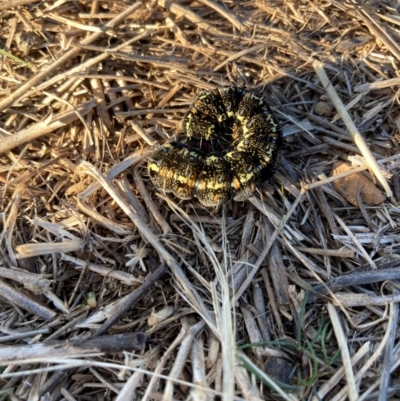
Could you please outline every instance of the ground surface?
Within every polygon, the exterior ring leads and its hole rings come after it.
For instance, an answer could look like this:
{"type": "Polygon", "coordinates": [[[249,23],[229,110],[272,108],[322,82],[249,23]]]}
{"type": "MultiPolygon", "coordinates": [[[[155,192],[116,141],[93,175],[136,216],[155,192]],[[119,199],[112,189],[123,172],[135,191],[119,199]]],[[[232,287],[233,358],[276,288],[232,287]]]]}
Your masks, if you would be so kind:
{"type": "Polygon", "coordinates": [[[398,109],[400,21],[396,1],[368,2],[320,1],[184,1],[174,2],[48,1],[17,0],[0,2],[0,87],[0,220],[1,224],[0,285],[0,365],[0,400],[304,400],[395,400],[400,387],[398,367],[400,359],[398,332],[400,219],[399,140],[400,115],[398,109]],[[146,165],[158,143],[183,140],[181,119],[199,92],[233,84],[262,93],[283,127],[282,164],[277,174],[248,200],[206,209],[194,199],[186,201],[156,191],[148,178],[146,165]]]}

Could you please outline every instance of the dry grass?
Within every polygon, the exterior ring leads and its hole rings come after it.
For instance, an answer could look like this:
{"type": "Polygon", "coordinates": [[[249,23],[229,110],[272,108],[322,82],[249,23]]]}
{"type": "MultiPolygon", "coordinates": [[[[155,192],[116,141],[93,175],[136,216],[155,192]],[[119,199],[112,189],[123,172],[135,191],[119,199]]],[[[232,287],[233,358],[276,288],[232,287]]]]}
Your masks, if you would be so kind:
{"type": "Polygon", "coordinates": [[[396,2],[284,1],[219,2],[208,0],[171,2],[53,1],[11,0],[0,3],[1,90],[0,95],[0,217],[1,221],[0,302],[0,400],[322,400],[395,400],[400,390],[399,374],[400,349],[397,337],[400,267],[400,220],[399,137],[400,115],[398,107],[400,21],[396,2]],[[274,179],[261,186],[253,198],[243,203],[230,202],[217,210],[157,193],[149,182],[145,166],[152,145],[182,136],[181,118],[194,96],[201,91],[230,83],[263,90],[282,124],[285,136],[282,166],[274,179]],[[337,192],[335,184],[356,171],[386,199],[370,206],[358,187],[355,207],[337,192]],[[353,164],[352,172],[331,178],[332,165],[339,160],[353,164]]]}

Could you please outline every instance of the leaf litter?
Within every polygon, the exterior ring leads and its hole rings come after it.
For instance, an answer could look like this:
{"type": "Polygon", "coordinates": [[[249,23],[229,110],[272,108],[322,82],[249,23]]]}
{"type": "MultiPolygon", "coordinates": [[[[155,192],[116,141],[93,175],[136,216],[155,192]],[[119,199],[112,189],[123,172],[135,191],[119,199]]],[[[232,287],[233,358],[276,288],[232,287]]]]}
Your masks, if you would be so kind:
{"type": "Polygon", "coordinates": [[[84,2],[12,0],[0,4],[1,31],[0,150],[0,208],[1,230],[0,282],[1,350],[0,399],[55,400],[69,399],[160,400],[346,400],[395,400],[398,390],[399,343],[395,332],[398,324],[399,228],[400,215],[398,77],[400,55],[397,2],[282,1],[222,2],[203,0],[188,2],[84,2]],[[282,164],[274,179],[260,186],[250,201],[229,203],[216,209],[156,192],[146,175],[146,164],[155,146],[168,140],[183,140],[181,120],[194,97],[202,91],[235,84],[263,92],[283,127],[284,137],[282,164]],[[335,184],[358,173],[383,199],[371,206],[356,181],[351,200],[335,184]],[[331,176],[336,163],[346,163],[348,171],[331,176]]]}

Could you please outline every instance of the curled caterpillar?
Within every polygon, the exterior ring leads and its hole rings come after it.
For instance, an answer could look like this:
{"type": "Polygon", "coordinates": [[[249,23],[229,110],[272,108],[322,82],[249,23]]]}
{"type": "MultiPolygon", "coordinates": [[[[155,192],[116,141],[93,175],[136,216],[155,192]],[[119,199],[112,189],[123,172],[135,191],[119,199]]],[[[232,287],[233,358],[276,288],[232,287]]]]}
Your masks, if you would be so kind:
{"type": "Polygon", "coordinates": [[[279,166],[282,132],[279,124],[265,100],[262,96],[235,86],[228,86],[202,92],[195,99],[183,118],[183,129],[187,139],[187,143],[170,142],[159,147],[152,155],[148,163],[148,170],[151,181],[158,190],[172,193],[180,199],[189,199],[196,197],[203,206],[210,207],[217,206],[230,200],[243,201],[252,196],[258,183],[271,178],[279,166]]]}

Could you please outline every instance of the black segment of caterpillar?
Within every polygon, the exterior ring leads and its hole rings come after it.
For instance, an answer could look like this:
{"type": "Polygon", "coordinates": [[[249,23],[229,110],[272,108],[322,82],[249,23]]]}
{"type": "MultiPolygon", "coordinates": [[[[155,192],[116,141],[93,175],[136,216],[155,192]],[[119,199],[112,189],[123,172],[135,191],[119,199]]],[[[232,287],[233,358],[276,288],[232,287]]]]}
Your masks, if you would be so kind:
{"type": "Polygon", "coordinates": [[[172,193],[180,199],[189,199],[196,197],[203,206],[210,207],[217,206],[230,200],[243,201],[252,196],[258,184],[272,177],[280,165],[280,150],[282,142],[282,129],[262,95],[234,86],[228,86],[202,92],[196,97],[183,118],[183,130],[187,138],[187,143],[170,142],[161,146],[152,154],[148,163],[148,170],[151,181],[158,190],[172,193]]]}

